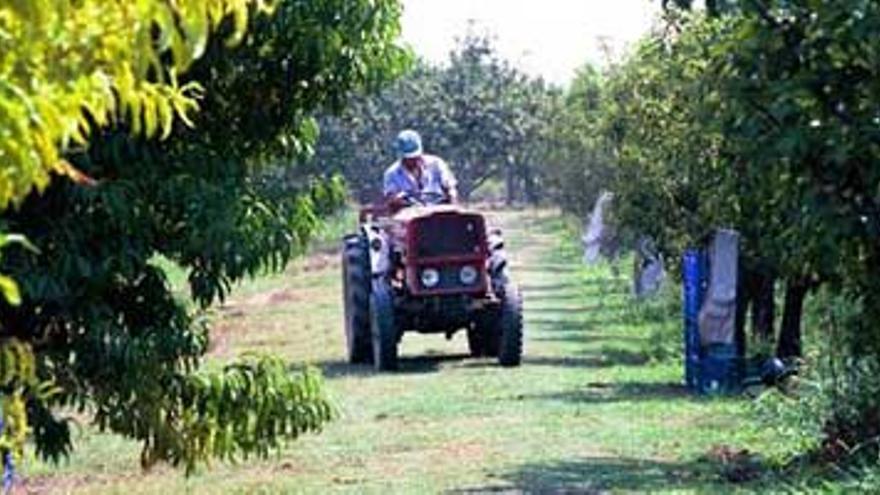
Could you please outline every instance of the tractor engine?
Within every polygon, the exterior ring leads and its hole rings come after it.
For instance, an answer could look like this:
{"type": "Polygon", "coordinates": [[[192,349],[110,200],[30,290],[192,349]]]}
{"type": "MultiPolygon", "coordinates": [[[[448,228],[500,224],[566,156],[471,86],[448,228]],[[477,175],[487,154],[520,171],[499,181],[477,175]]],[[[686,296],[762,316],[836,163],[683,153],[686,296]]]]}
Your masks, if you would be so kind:
{"type": "Polygon", "coordinates": [[[488,255],[485,223],[481,215],[451,209],[424,213],[414,211],[400,213],[395,219],[396,223],[391,232],[393,249],[398,251],[392,255],[402,268],[403,282],[409,296],[421,297],[453,294],[482,295],[486,293],[488,286],[486,262],[488,255]]]}

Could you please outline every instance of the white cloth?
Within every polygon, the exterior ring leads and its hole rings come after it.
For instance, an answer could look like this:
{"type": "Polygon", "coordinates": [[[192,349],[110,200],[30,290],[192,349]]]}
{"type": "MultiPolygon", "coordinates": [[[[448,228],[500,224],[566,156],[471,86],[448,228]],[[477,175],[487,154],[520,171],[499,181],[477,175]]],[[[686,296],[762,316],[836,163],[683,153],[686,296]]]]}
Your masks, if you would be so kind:
{"type": "Polygon", "coordinates": [[[606,226],[604,221],[605,213],[609,206],[613,198],[613,194],[604,190],[596,201],[591,215],[582,238],[584,253],[583,259],[585,264],[591,265],[598,262],[602,245],[606,238],[607,232],[606,226]]]}
{"type": "Polygon", "coordinates": [[[699,320],[701,340],[703,345],[717,344],[730,344],[734,343],[739,245],[739,235],[736,231],[722,229],[716,232],[710,248],[710,270],[709,285],[703,305],[699,314],[699,320]]]}

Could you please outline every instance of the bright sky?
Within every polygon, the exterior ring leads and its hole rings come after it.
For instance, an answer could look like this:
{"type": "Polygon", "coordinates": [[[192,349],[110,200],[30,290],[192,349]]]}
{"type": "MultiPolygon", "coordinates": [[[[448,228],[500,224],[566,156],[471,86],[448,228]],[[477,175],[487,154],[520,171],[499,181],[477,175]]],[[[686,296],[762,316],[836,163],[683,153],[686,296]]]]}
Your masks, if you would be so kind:
{"type": "Polygon", "coordinates": [[[404,39],[411,44],[417,53],[433,63],[444,63],[455,44],[455,38],[467,33],[468,20],[474,20],[477,32],[487,32],[496,38],[496,46],[503,57],[530,73],[562,85],[571,80],[577,68],[588,61],[602,65],[604,57],[601,47],[604,42],[618,53],[648,30],[659,8],[660,0],[404,0],[403,33],[404,39]]]}

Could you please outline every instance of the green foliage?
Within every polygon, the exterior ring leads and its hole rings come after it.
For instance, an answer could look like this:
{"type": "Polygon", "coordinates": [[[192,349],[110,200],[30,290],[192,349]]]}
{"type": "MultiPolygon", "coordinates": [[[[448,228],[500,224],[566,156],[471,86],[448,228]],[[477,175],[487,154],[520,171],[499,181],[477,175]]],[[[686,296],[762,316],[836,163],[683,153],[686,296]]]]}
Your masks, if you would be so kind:
{"type": "Polygon", "coordinates": [[[681,362],[684,356],[683,347],[681,322],[682,308],[680,285],[668,279],[663,285],[659,293],[644,300],[635,300],[630,307],[628,317],[633,317],[636,323],[646,323],[650,325],[651,330],[647,333],[646,340],[642,347],[643,353],[651,359],[657,362],[681,362]]]}
{"type": "MultiPolygon", "coordinates": [[[[5,300],[9,305],[16,306],[21,303],[21,296],[19,287],[13,278],[0,273],[0,300],[5,300]]],[[[8,246],[17,244],[35,252],[39,251],[24,237],[16,234],[7,234],[0,232],[0,261],[2,261],[2,250],[8,246]]]]}
{"type": "MultiPolygon", "coordinates": [[[[617,168],[613,189],[615,193],[615,213],[623,224],[656,240],[662,251],[675,259],[685,247],[701,242],[712,228],[730,223],[736,211],[736,204],[730,204],[730,196],[718,189],[721,164],[718,148],[722,138],[716,119],[708,117],[717,111],[718,98],[711,86],[702,83],[702,77],[709,77],[706,56],[713,37],[718,35],[718,25],[694,22],[693,27],[679,34],[667,34],[668,38],[648,39],[639,46],[633,56],[610,75],[608,82],[608,104],[602,130],[612,146],[617,168]]],[[[688,22],[675,16],[670,22],[688,22]]]]}
{"type": "Polygon", "coordinates": [[[400,5],[394,0],[324,0],[316,2],[274,1],[272,15],[246,16],[246,32],[232,48],[224,40],[235,39],[244,27],[233,22],[220,24],[218,35],[208,40],[179,83],[202,87],[201,112],[190,117],[195,127],[174,126],[164,141],[147,140],[119,118],[114,126],[104,127],[96,118],[87,149],[67,152],[66,159],[96,181],[90,188],[70,181],[55,181],[40,195],[30,195],[18,209],[2,214],[8,230],[22,233],[40,249],[38,255],[13,245],[6,250],[0,270],[15,278],[21,287],[22,305],[1,307],[0,322],[5,333],[33,346],[39,379],[52,382],[59,390],[48,402],[26,394],[36,448],[44,457],[57,460],[71,451],[70,423],[58,414],[59,405],[93,415],[98,427],[140,440],[145,466],[163,460],[190,468],[213,457],[236,458],[251,454],[263,456],[286,440],[317,429],[331,414],[314,374],[290,370],[275,360],[245,359],[218,373],[198,372],[210,338],[202,309],[226,297],[236,281],[279,268],[305,249],[322,219],[342,204],[344,192],[340,180],[300,165],[318,135],[311,113],[340,105],[351,91],[374,87],[401,71],[407,55],[398,45],[400,5]],[[185,269],[194,306],[177,299],[163,271],[154,263],[159,255],[185,269]]]}
{"type": "Polygon", "coordinates": [[[815,306],[821,328],[828,333],[809,353],[798,377],[788,382],[784,388],[767,390],[752,404],[761,428],[771,428],[782,438],[787,438],[789,450],[777,453],[779,464],[788,469],[799,466],[825,468],[829,465],[835,470],[823,476],[835,478],[834,484],[822,479],[808,479],[805,487],[824,484],[833,489],[839,485],[852,488],[870,486],[877,487],[876,473],[880,451],[880,432],[878,428],[877,413],[880,409],[880,383],[877,379],[880,368],[880,361],[874,356],[853,356],[844,342],[860,324],[862,309],[849,297],[833,293],[826,288],[817,296],[818,302],[815,306]]]}
{"type": "Polygon", "coordinates": [[[584,220],[592,209],[602,190],[611,187],[615,171],[599,128],[604,107],[604,83],[602,74],[591,65],[585,65],[580,70],[565,95],[561,105],[553,112],[554,117],[548,130],[550,145],[546,151],[544,165],[540,171],[553,201],[567,211],[584,220]]]}
{"type": "MultiPolygon", "coordinates": [[[[142,465],[149,466],[158,461],[168,461],[174,464],[185,463],[188,471],[194,470],[197,461],[213,458],[235,461],[251,455],[268,456],[272,450],[280,448],[285,440],[295,439],[304,433],[316,431],[335,414],[322,389],[319,375],[313,370],[308,370],[292,380],[285,364],[276,358],[266,357],[250,357],[225,367],[221,373],[197,373],[172,382],[173,395],[180,398],[169,407],[164,401],[155,402],[154,407],[145,407],[141,412],[145,432],[150,430],[153,423],[161,425],[160,429],[141,438],[145,445],[142,455],[142,465]]],[[[101,428],[113,428],[114,417],[99,411],[95,421],[101,428]]]]}
{"type": "Polygon", "coordinates": [[[431,67],[421,62],[396,83],[378,94],[354,99],[344,114],[322,118],[322,133],[314,162],[316,166],[336,170],[342,173],[360,199],[368,201],[379,197],[383,170],[396,158],[390,144],[401,129],[414,128],[422,134],[427,151],[438,155],[449,161],[459,181],[460,192],[464,198],[489,179],[502,178],[521,183],[527,195],[537,196],[537,167],[547,139],[546,131],[550,116],[550,103],[555,93],[540,80],[529,79],[499,57],[488,38],[469,34],[451,55],[448,67],[431,67]]]}

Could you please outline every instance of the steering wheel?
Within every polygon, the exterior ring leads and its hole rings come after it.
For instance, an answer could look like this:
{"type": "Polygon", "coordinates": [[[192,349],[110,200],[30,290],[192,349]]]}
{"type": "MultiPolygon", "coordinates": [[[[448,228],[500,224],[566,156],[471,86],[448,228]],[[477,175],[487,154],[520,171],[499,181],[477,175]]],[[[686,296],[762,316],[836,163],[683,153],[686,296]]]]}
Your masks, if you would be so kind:
{"type": "Polygon", "coordinates": [[[425,190],[420,192],[420,198],[423,205],[429,205],[442,204],[448,202],[447,194],[439,191],[429,191],[425,190]]]}
{"type": "Polygon", "coordinates": [[[425,206],[438,204],[442,204],[448,202],[448,199],[445,193],[437,191],[422,191],[416,194],[410,193],[405,193],[401,198],[406,206],[425,206]]]}

